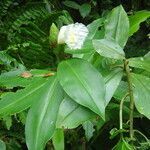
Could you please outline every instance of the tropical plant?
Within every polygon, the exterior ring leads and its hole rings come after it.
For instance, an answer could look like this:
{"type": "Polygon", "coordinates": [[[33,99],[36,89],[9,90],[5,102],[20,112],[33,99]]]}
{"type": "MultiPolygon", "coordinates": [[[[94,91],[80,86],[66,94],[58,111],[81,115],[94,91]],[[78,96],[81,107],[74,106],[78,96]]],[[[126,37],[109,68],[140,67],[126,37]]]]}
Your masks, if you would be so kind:
{"type": "MultiPolygon", "coordinates": [[[[114,150],[121,149],[148,149],[150,146],[150,142],[146,136],[137,129],[134,128],[134,118],[146,117],[150,120],[149,101],[150,85],[149,71],[150,55],[148,53],[142,57],[134,57],[128,58],[124,50],[128,40],[134,33],[138,31],[140,24],[146,20],[150,15],[150,11],[140,11],[128,16],[124,9],[121,5],[115,8],[106,16],[97,19],[87,25],[89,33],[81,49],[72,49],[65,45],[61,45],[57,44],[57,39],[60,27],[64,24],[69,24],[73,22],[66,11],[51,13],[50,14],[44,4],[38,15],[36,9],[28,8],[29,10],[23,11],[23,14],[10,25],[8,27],[4,25],[3,28],[7,28],[7,32],[3,33],[7,39],[9,47],[2,45],[3,51],[0,52],[1,65],[3,68],[0,80],[2,91],[0,103],[0,117],[8,121],[7,117],[16,114],[20,116],[21,112],[27,116],[25,123],[25,138],[27,146],[29,150],[43,150],[48,142],[51,138],[55,149],[64,149],[64,134],[65,130],[72,129],[82,126],[85,131],[85,135],[88,141],[94,136],[95,131],[99,131],[107,122],[114,121],[116,126],[110,130],[110,139],[117,138],[118,142],[113,148],[114,150]],[[49,22],[46,27],[42,28],[45,22],[49,22]],[[57,71],[55,68],[57,65],[57,71]]],[[[90,6],[85,5],[75,9],[79,10],[83,18],[90,13],[90,6]]],[[[0,144],[5,149],[5,143],[0,140],[0,144]]],[[[70,7],[72,3],[63,2],[70,7]]],[[[8,1],[7,8],[12,2],[8,1]]],[[[72,4],[75,8],[79,6],[72,4]]],[[[7,23],[3,20],[2,24],[7,23]]]]}

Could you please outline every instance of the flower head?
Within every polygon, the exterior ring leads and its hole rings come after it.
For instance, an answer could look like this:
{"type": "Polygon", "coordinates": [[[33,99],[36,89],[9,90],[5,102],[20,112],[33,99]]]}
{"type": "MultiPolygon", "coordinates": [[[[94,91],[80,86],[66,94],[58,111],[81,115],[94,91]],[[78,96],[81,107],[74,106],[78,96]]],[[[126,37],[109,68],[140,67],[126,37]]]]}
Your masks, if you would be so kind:
{"type": "Polygon", "coordinates": [[[61,44],[66,43],[70,49],[81,49],[81,47],[82,47],[85,40],[87,36],[89,31],[88,30],[86,26],[81,23],[74,23],[76,24],[72,24],[65,26],[61,27],[61,28],[58,35],[58,44],[61,44]]]}

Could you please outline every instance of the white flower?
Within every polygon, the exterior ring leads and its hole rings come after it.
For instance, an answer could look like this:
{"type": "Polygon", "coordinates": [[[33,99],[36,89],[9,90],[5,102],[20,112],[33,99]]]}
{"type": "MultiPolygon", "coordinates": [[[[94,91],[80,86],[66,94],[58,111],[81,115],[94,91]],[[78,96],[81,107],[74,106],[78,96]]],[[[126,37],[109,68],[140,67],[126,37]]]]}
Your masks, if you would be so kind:
{"type": "Polygon", "coordinates": [[[70,49],[81,49],[85,40],[87,36],[89,31],[88,30],[86,26],[81,23],[74,23],[76,24],[72,24],[65,26],[61,27],[61,28],[58,35],[58,44],[61,44],[66,43],[70,49]]]}

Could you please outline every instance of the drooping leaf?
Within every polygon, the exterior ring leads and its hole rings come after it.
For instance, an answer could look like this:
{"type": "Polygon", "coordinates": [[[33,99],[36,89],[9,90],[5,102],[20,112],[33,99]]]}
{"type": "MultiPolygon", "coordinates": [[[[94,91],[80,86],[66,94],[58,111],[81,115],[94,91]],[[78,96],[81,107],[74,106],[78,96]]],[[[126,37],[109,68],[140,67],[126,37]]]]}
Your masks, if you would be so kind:
{"type": "Polygon", "coordinates": [[[129,29],[129,22],[128,17],[123,7],[121,5],[117,7],[112,10],[107,19],[105,26],[105,38],[110,39],[114,38],[116,42],[122,47],[124,47],[128,39],[129,29]]]}
{"type": "Polygon", "coordinates": [[[6,145],[1,139],[0,142],[0,150],[6,150],[6,145]]]}
{"type": "Polygon", "coordinates": [[[61,87],[58,82],[56,77],[51,77],[47,82],[45,85],[45,86],[42,91],[42,95],[35,101],[30,109],[28,114],[27,116],[25,128],[26,140],[27,145],[29,150],[43,150],[47,141],[51,138],[55,130],[56,126],[57,114],[58,114],[59,106],[63,98],[63,92],[61,87]]]}
{"type": "Polygon", "coordinates": [[[105,97],[106,102],[105,105],[106,103],[106,107],[113,96],[113,94],[114,94],[116,90],[119,85],[120,82],[123,75],[123,71],[119,69],[118,69],[116,70],[115,70],[111,72],[110,73],[109,75],[105,77],[106,90],[106,94],[105,97]]]}
{"type": "Polygon", "coordinates": [[[37,82],[35,82],[32,84],[31,84],[24,89],[18,90],[17,92],[13,93],[13,92],[2,95],[2,97],[0,101],[0,114],[6,115],[10,115],[16,113],[17,113],[26,109],[34,102],[32,101],[39,99],[42,95],[42,91],[45,87],[45,86],[47,79],[42,78],[42,79],[37,82]]]}
{"type": "Polygon", "coordinates": [[[102,25],[104,21],[104,19],[102,18],[101,18],[94,20],[94,21],[87,26],[87,27],[89,31],[88,37],[86,38],[91,39],[93,39],[96,34],[96,32],[97,32],[99,27],[102,26],[102,25]]]}
{"type": "Polygon", "coordinates": [[[86,138],[88,141],[92,138],[93,134],[94,130],[95,132],[94,125],[91,123],[93,122],[87,121],[82,124],[84,131],[85,129],[85,134],[86,138]]]}
{"type": "Polygon", "coordinates": [[[149,112],[150,104],[150,100],[149,102],[150,94],[150,78],[149,78],[145,76],[140,75],[132,73],[133,90],[135,105],[137,109],[140,113],[144,115],[148,118],[150,119],[150,110],[149,112]]]}
{"type": "Polygon", "coordinates": [[[121,60],[125,58],[125,54],[123,50],[115,41],[106,39],[103,39],[99,40],[93,40],[93,45],[96,51],[101,55],[105,57],[116,59],[121,59],[121,60]]]}
{"type": "Polygon", "coordinates": [[[137,32],[139,28],[141,23],[145,21],[149,16],[150,18],[150,11],[144,10],[136,12],[135,11],[134,15],[129,16],[130,27],[129,34],[131,36],[136,32],[137,32]]]}
{"type": "Polygon", "coordinates": [[[79,9],[80,7],[80,5],[73,1],[72,1],[67,0],[63,2],[64,5],[71,8],[75,9],[79,9]]]}
{"type": "Polygon", "coordinates": [[[71,60],[64,61],[58,65],[58,76],[60,83],[67,94],[74,100],[78,103],[90,109],[94,112],[98,114],[104,119],[105,113],[105,105],[104,107],[105,101],[105,86],[103,78],[99,72],[88,62],[84,60],[80,59],[69,59],[71,60]]]}
{"type": "Polygon", "coordinates": [[[143,69],[149,72],[150,72],[150,57],[146,58],[148,57],[144,58],[146,57],[137,57],[135,58],[130,58],[129,61],[129,66],[138,68],[143,69]]]}
{"type": "Polygon", "coordinates": [[[70,129],[78,127],[78,126],[88,120],[90,120],[94,118],[96,118],[97,115],[85,107],[82,106],[77,103],[69,97],[67,96],[62,102],[60,106],[58,115],[57,124],[57,128],[65,128],[70,129]],[[79,116],[81,117],[78,117],[79,116]]]}
{"type": "Polygon", "coordinates": [[[63,129],[56,129],[54,134],[52,140],[55,150],[64,150],[64,133],[63,129]]]}
{"type": "Polygon", "coordinates": [[[87,3],[85,3],[81,5],[79,9],[79,11],[82,17],[84,18],[88,16],[91,11],[91,5],[87,3]]]}

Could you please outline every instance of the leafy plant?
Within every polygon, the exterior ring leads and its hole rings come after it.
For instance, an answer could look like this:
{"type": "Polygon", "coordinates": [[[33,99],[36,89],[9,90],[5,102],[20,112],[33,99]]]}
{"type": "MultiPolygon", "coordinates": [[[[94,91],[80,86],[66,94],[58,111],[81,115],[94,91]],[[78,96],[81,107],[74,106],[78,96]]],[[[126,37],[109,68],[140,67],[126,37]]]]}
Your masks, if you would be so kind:
{"type": "MultiPolygon", "coordinates": [[[[79,126],[83,126],[87,140],[91,139],[97,129],[98,132],[105,123],[109,122],[113,117],[116,121],[115,111],[119,112],[119,129],[111,129],[111,139],[120,135],[118,143],[112,149],[133,149],[142,148],[144,142],[140,142],[140,146],[136,144],[139,140],[135,135],[137,131],[144,139],[147,146],[150,146],[150,143],[146,136],[134,128],[134,118],[139,117],[146,117],[150,120],[149,101],[150,92],[149,79],[149,67],[150,59],[149,54],[142,57],[127,58],[124,49],[129,37],[133,35],[138,30],[140,23],[149,17],[149,11],[139,12],[129,17],[121,5],[112,10],[107,16],[107,18],[99,18],[91,23],[87,26],[89,33],[81,49],[70,49],[66,46],[57,44],[57,38],[59,29],[57,27],[61,26],[64,22],[59,23],[61,17],[65,17],[66,12],[52,13],[48,13],[45,9],[38,14],[39,8],[35,9],[27,10],[8,28],[8,35],[10,44],[8,48],[0,53],[1,63],[10,72],[4,72],[0,77],[0,82],[3,89],[9,90],[2,93],[0,103],[0,112],[1,118],[11,115],[17,114],[26,110],[28,112],[25,124],[25,131],[26,143],[29,150],[43,150],[48,142],[51,138],[55,149],[64,149],[64,133],[65,129],[72,129],[79,126]],[[52,68],[58,64],[57,71],[48,70],[49,58],[53,55],[51,62],[55,62],[52,68]],[[50,21],[47,26],[43,28],[44,21],[50,21]],[[16,62],[15,67],[11,67],[11,62],[16,62]],[[26,54],[28,48],[31,48],[29,54],[26,54]],[[17,57],[13,58],[14,54],[20,54],[17,57]],[[117,92],[123,87],[123,92],[117,92]],[[23,65],[19,64],[23,63],[28,69],[26,69],[23,65]],[[49,51],[50,49],[54,51],[51,54],[49,51]],[[13,91],[16,86],[18,91],[13,91]],[[39,69],[30,69],[35,67],[39,69]],[[45,68],[40,71],[39,68],[45,68]],[[15,59],[20,60],[19,63],[15,59]],[[56,56],[55,60],[52,59],[56,56]],[[50,27],[50,36],[49,34],[50,27]]],[[[90,5],[84,4],[78,9],[79,5],[73,2],[65,1],[64,4],[79,10],[83,18],[88,15],[90,11],[90,5]]],[[[5,143],[0,141],[1,146],[5,147],[5,143]]],[[[71,22],[68,18],[67,23],[71,22]]]]}

